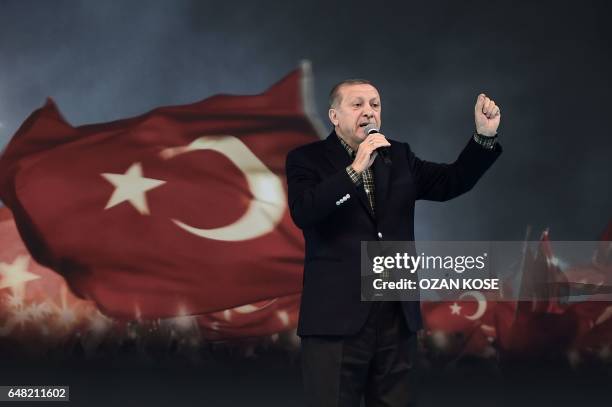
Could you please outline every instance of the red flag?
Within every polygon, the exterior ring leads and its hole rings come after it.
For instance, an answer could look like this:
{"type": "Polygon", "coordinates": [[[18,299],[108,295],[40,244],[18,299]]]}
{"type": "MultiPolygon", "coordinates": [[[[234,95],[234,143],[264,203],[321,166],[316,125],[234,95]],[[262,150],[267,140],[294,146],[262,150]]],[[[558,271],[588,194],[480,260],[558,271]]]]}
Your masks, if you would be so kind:
{"type": "Polygon", "coordinates": [[[566,287],[573,283],[595,285],[606,284],[606,274],[600,265],[594,264],[568,268],[562,272],[558,264],[558,259],[554,256],[547,230],[542,235],[537,251],[535,255],[528,251],[525,258],[526,280],[523,295],[534,294],[536,299],[529,301],[518,301],[513,312],[512,307],[498,307],[498,319],[497,328],[500,349],[505,356],[535,357],[564,355],[572,347],[583,348],[585,343],[594,344],[598,339],[604,343],[609,336],[601,333],[605,331],[605,325],[595,330],[598,321],[604,321],[609,303],[601,301],[588,301],[566,304],[560,302],[561,297],[569,294],[566,287]],[[514,319],[509,317],[514,312],[514,319]]]}
{"type": "Polygon", "coordinates": [[[302,90],[304,71],[297,70],[260,95],[250,96],[219,95],[190,105],[158,108],[142,116],[108,123],[74,127],[65,121],[52,101],[33,113],[20,128],[0,158],[0,197],[13,211],[21,236],[36,260],[63,275],[74,292],[84,298],[94,300],[105,314],[123,318],[159,318],[206,313],[301,292],[303,244],[301,232],[293,225],[286,207],[284,162],[287,152],[295,147],[319,139],[305,112],[302,90]]]}
{"type": "MultiPolygon", "coordinates": [[[[84,345],[97,344],[105,338],[114,343],[119,342],[126,336],[125,326],[103,316],[93,302],[81,300],[70,292],[63,278],[53,271],[38,264],[31,258],[19,236],[11,212],[5,207],[0,207],[0,345],[9,340],[15,341],[12,345],[16,349],[43,353],[51,348],[61,346],[62,342],[74,338],[76,333],[84,345]]],[[[195,329],[198,337],[213,341],[253,337],[264,337],[296,329],[300,294],[294,295],[262,301],[204,315],[178,317],[151,321],[139,320],[147,332],[154,326],[162,324],[179,329],[187,327],[195,329]]],[[[170,338],[162,336],[166,341],[170,338]]],[[[156,332],[157,337],[162,333],[156,332]]]]}
{"type": "Polygon", "coordinates": [[[559,314],[563,313],[564,306],[560,302],[560,297],[564,294],[560,289],[567,286],[567,278],[558,265],[558,261],[553,253],[548,230],[546,230],[542,233],[537,250],[534,255],[529,248],[525,254],[525,261],[523,276],[522,275],[521,297],[533,297],[531,301],[528,300],[518,301],[517,313],[555,313],[559,314]]]}
{"type": "Polygon", "coordinates": [[[285,297],[276,298],[204,315],[198,317],[197,321],[203,332],[204,337],[210,340],[265,336],[294,329],[297,325],[301,293],[285,297]]]}
{"type": "Polygon", "coordinates": [[[10,211],[4,207],[0,207],[0,338],[17,338],[21,347],[39,344],[42,337],[47,345],[51,345],[74,333],[78,329],[84,329],[92,319],[99,317],[94,303],[78,299],[68,291],[64,280],[55,272],[36,263],[30,256],[19,236],[10,211]]]}
{"type": "Polygon", "coordinates": [[[487,300],[483,294],[477,291],[470,291],[463,294],[461,301],[424,302],[421,306],[427,334],[432,338],[432,343],[438,347],[438,351],[445,351],[449,353],[456,353],[476,355],[485,355],[492,350],[490,346],[496,336],[495,325],[495,311],[496,303],[487,300]]]}

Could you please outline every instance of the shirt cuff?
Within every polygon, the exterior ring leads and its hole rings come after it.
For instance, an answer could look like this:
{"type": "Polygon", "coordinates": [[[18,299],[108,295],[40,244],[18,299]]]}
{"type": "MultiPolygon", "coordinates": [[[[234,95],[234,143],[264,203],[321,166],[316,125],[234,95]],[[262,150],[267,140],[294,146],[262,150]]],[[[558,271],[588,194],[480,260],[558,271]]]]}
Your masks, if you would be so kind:
{"type": "Polygon", "coordinates": [[[351,165],[350,165],[346,167],[346,169],[347,173],[351,179],[353,183],[357,186],[361,185],[362,181],[362,176],[358,172],[353,169],[351,165]]]}
{"type": "Polygon", "coordinates": [[[493,136],[494,137],[489,137],[479,134],[476,132],[474,132],[473,137],[475,141],[483,147],[489,150],[493,150],[496,144],[497,140],[497,135],[493,136]]]}

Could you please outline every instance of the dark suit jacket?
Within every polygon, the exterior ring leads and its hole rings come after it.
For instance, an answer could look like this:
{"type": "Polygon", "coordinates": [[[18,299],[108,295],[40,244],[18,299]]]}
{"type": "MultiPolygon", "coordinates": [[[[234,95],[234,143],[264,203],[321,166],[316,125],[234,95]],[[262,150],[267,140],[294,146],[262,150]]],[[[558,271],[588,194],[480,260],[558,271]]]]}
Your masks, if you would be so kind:
{"type": "MultiPolygon", "coordinates": [[[[305,240],[305,260],[301,306],[297,335],[349,335],[357,333],[366,321],[371,302],[361,301],[360,242],[377,240],[414,241],[414,209],[416,199],[443,201],[451,199],[471,189],[501,153],[501,147],[498,143],[494,150],[487,150],[471,139],[453,164],[440,164],[428,162],[415,157],[408,144],[391,140],[390,155],[393,164],[387,167],[379,156],[373,164],[375,186],[375,217],[371,212],[363,186],[356,187],[345,170],[353,162],[333,131],[327,139],[297,148],[288,154],[286,164],[289,207],[293,221],[303,232],[305,240]]],[[[404,314],[411,331],[423,328],[419,302],[402,302],[404,314]]]]}

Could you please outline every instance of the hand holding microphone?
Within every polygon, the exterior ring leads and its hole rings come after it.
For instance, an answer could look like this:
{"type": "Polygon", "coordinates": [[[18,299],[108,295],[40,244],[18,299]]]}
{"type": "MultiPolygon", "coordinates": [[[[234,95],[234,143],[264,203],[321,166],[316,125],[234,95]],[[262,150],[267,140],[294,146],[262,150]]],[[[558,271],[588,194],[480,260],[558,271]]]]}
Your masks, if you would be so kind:
{"type": "Polygon", "coordinates": [[[367,136],[362,143],[361,142],[357,151],[355,159],[351,165],[356,172],[361,173],[370,167],[379,153],[388,166],[391,162],[388,153],[388,148],[390,145],[383,134],[378,132],[378,129],[375,124],[370,124],[365,127],[364,132],[367,136]]]}

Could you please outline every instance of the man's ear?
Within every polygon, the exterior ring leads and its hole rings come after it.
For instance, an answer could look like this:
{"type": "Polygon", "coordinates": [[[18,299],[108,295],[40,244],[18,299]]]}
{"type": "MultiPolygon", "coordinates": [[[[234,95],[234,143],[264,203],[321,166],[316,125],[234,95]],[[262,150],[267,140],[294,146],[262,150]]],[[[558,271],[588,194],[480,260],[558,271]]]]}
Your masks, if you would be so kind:
{"type": "Polygon", "coordinates": [[[328,116],[330,120],[334,126],[337,126],[339,122],[337,118],[337,113],[335,109],[334,108],[330,108],[328,111],[328,116]]]}

